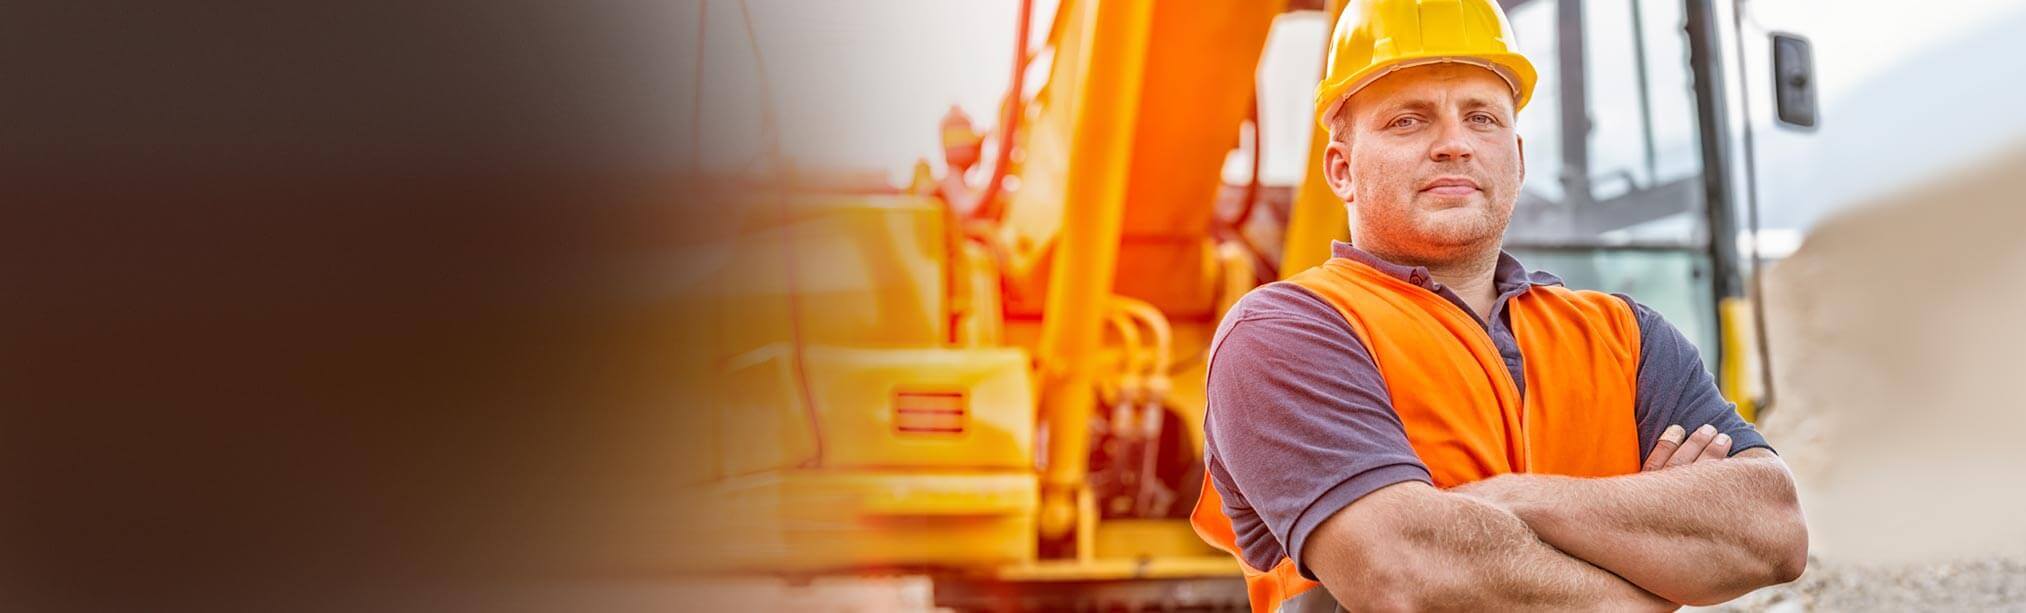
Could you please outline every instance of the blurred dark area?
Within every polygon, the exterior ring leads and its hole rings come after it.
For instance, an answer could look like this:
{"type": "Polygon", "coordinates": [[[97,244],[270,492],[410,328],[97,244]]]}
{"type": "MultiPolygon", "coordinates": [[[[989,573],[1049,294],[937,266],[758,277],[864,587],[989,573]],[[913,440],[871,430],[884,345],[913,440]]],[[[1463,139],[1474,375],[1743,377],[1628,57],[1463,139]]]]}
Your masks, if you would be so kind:
{"type": "Polygon", "coordinates": [[[681,561],[684,545],[669,530],[679,507],[671,452],[697,433],[681,424],[689,398],[669,374],[686,361],[696,288],[668,275],[687,246],[722,232],[728,204],[683,171],[696,160],[674,133],[689,67],[670,8],[649,2],[163,3],[10,2],[0,6],[0,280],[0,483],[7,500],[0,531],[0,610],[517,610],[670,608],[639,587],[681,561]]]}

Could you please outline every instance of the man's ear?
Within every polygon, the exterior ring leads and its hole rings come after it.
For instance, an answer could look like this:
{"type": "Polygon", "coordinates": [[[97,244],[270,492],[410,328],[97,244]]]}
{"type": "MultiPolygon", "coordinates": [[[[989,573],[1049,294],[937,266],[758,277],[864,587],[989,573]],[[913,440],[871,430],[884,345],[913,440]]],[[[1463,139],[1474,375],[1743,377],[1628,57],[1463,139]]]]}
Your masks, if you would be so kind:
{"type": "Polygon", "coordinates": [[[1519,157],[1519,167],[1522,180],[1526,177],[1526,172],[1524,144],[1524,138],[1520,136],[1515,135],[1519,157]]]}
{"type": "MultiPolygon", "coordinates": [[[[1324,177],[1331,191],[1344,203],[1349,204],[1354,200],[1354,186],[1349,165],[1349,145],[1332,137],[1323,154],[1324,177]]],[[[1318,134],[1326,138],[1331,138],[1326,134],[1318,134]]]]}

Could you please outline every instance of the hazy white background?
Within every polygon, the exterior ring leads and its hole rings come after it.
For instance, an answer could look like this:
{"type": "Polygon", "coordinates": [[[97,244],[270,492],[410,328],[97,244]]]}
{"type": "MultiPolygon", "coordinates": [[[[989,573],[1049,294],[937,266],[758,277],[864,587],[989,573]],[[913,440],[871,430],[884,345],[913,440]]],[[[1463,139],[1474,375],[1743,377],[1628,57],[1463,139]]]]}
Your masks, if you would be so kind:
{"type": "MultiPolygon", "coordinates": [[[[2026,136],[2026,36],[2026,4],[2005,0],[1886,1],[1748,0],[1740,5],[1745,15],[1746,83],[1752,92],[1764,224],[1774,231],[1804,231],[1826,212],[1996,152],[2026,136]],[[1798,32],[1814,42],[1822,127],[1810,134],[1773,126],[1767,31],[1798,32]]],[[[799,166],[881,174],[900,184],[918,158],[939,165],[938,120],[953,103],[967,111],[982,128],[996,123],[995,110],[1009,78],[1016,0],[876,0],[816,3],[793,0],[749,0],[757,48],[768,72],[764,89],[736,0],[710,0],[703,29],[695,27],[701,0],[681,0],[678,13],[704,35],[705,72],[669,75],[702,90],[701,139],[685,120],[680,138],[700,143],[713,170],[735,171],[761,158],[763,107],[777,112],[782,146],[799,166]]],[[[1320,12],[1284,14],[1274,28],[1260,71],[1268,148],[1263,179],[1271,185],[1297,182],[1309,133],[1309,92],[1319,73],[1325,27],[1320,12]]],[[[1635,99],[1629,91],[1630,57],[1594,52],[1611,37],[1629,37],[1629,0],[1586,0],[1592,39],[1593,167],[1602,196],[1617,188],[1606,174],[1625,169],[1644,181],[1635,99]]],[[[1661,180],[1694,170],[1692,103],[1679,51],[1679,2],[1647,0],[1644,10],[1661,180]]],[[[1552,82],[1544,81],[1521,127],[1530,138],[1530,188],[1553,191],[1552,164],[1552,82]]],[[[1524,47],[1550,49],[1554,0],[1539,0],[1512,16],[1524,47]]],[[[1043,44],[1056,2],[1037,1],[1032,45],[1043,44]]],[[[1243,163],[1226,167],[1227,180],[1245,180],[1243,163]]],[[[1046,73],[1045,61],[1030,73],[1030,90],[1046,73]]],[[[696,110],[687,104],[671,111],[690,118],[696,110]]],[[[1727,85],[1735,98],[1740,85],[1735,72],[1727,85]]]]}

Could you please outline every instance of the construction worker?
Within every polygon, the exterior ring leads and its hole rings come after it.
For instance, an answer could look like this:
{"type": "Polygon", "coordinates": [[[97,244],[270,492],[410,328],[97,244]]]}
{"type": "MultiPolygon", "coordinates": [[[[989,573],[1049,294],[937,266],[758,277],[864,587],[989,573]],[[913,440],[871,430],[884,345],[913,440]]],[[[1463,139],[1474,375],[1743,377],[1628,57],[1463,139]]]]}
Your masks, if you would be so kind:
{"type": "Polygon", "coordinates": [[[1330,137],[1323,163],[1328,185],[1347,207],[1354,244],[1338,242],[1328,262],[1249,293],[1227,313],[1212,343],[1206,424],[1206,486],[1193,518],[1199,533],[1243,562],[1254,610],[1409,609],[1546,609],[1661,610],[1723,602],[1755,588],[1796,579],[1806,564],[1807,536],[1790,474],[1763,437],[1720,396],[1695,347],[1658,313],[1626,296],[1566,289],[1553,274],[1528,270],[1500,246],[1524,176],[1523,145],[1513,126],[1536,84],[1535,69],[1518,51],[1510,25],[1493,0],[1353,0],[1336,25],[1315,108],[1330,137]]]}

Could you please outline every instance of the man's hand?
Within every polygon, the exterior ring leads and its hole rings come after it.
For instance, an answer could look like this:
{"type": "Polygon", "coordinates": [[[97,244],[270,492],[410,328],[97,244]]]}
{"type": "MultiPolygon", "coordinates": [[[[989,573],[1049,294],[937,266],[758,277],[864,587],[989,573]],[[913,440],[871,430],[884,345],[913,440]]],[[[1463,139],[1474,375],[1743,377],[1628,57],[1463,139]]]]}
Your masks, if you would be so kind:
{"type": "Polygon", "coordinates": [[[1790,474],[1774,453],[1754,448],[1720,462],[1702,460],[1726,458],[1730,441],[1702,432],[1684,437],[1677,428],[1662,439],[1674,449],[1656,449],[1643,473],[1603,478],[1584,478],[1530,474],[1507,474],[1453,488],[1449,492],[1483,500],[1520,518],[1541,540],[1570,555],[1622,576],[1641,588],[1679,604],[1710,605],[1728,600],[1755,588],[1796,579],[1805,568],[1807,535],[1790,474]]]}
{"type": "MultiPolygon", "coordinates": [[[[1681,425],[1670,425],[1658,439],[1642,468],[1642,472],[1652,472],[1703,461],[1724,459],[1729,457],[1732,441],[1730,435],[1717,433],[1714,427],[1705,424],[1689,435],[1681,425]]],[[[1525,485],[1518,480],[1493,478],[1460,485],[1449,490],[1454,493],[1472,496],[1506,509],[1525,494],[1525,485]]]]}
{"type": "Polygon", "coordinates": [[[1685,429],[1679,425],[1672,425],[1665,430],[1656,443],[1642,468],[1643,473],[1690,464],[1695,462],[1728,458],[1733,439],[1727,434],[1719,434],[1713,426],[1705,424],[1683,440],[1685,429]]]}

